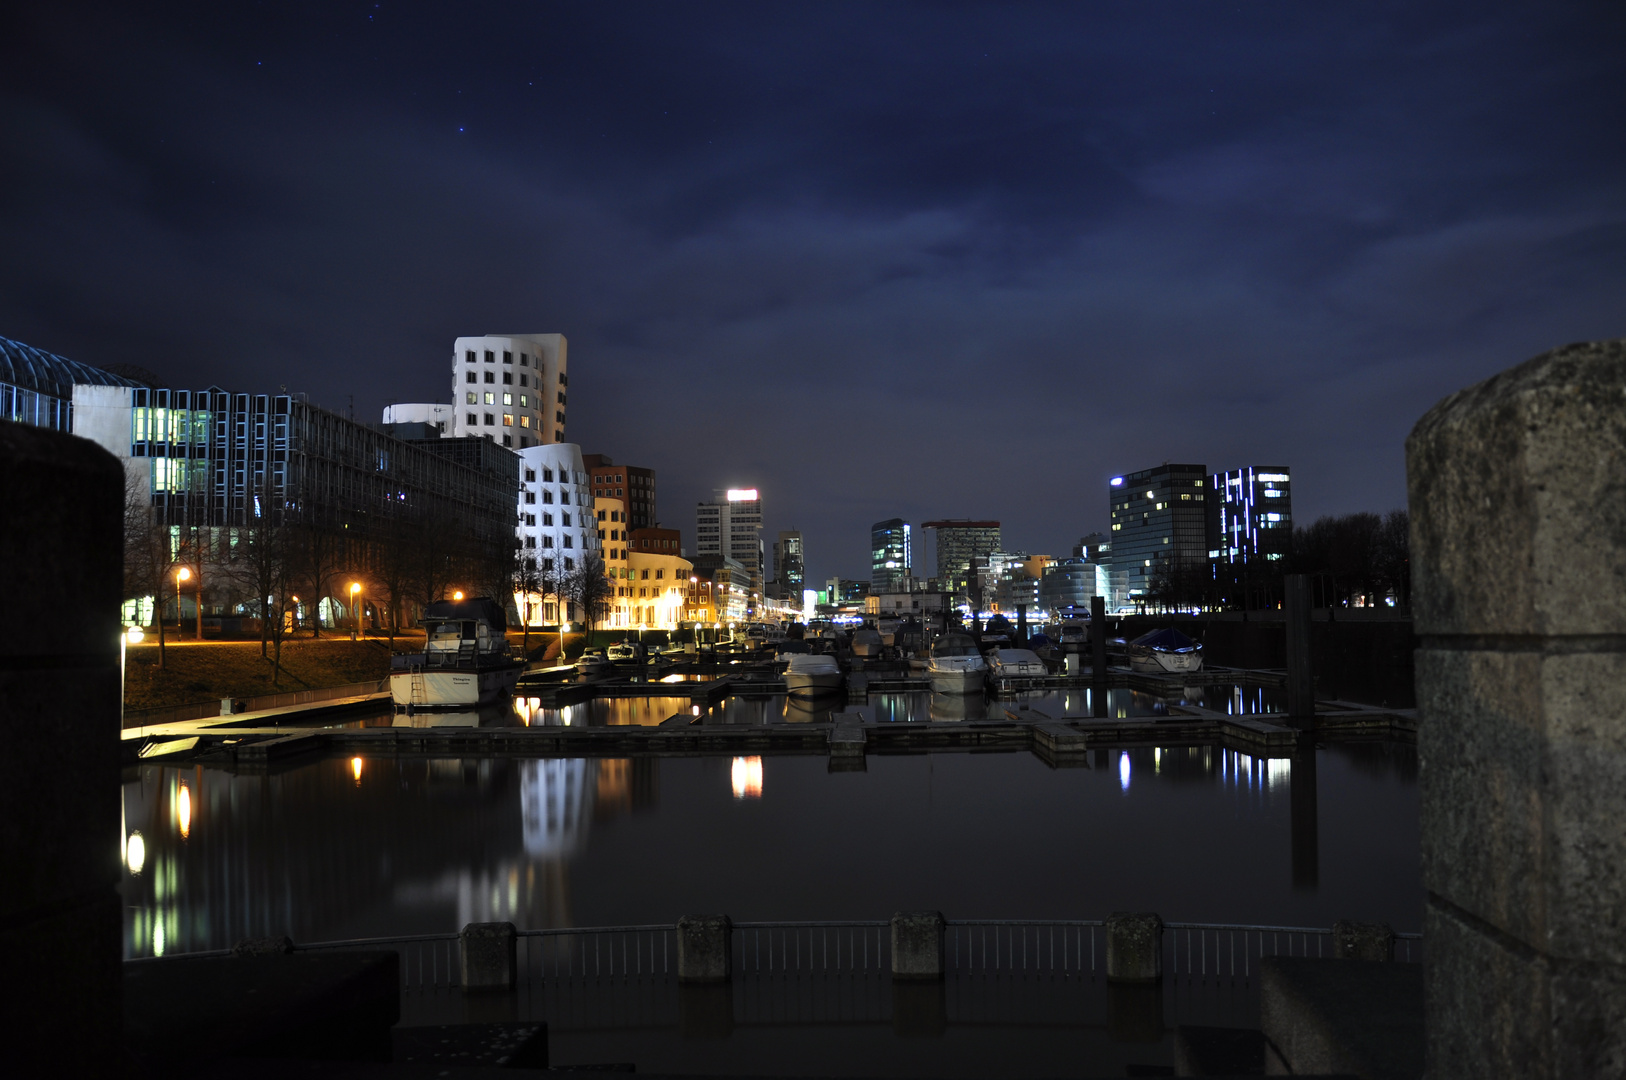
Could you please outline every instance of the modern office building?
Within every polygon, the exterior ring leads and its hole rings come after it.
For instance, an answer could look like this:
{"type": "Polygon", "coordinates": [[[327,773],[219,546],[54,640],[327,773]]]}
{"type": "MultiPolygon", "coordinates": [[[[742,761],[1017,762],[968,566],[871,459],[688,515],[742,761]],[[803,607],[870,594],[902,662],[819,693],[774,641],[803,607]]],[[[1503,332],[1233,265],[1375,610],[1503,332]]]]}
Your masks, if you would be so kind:
{"type": "Polygon", "coordinates": [[[784,602],[800,605],[803,601],[805,582],[804,540],[800,530],[786,530],[779,532],[773,547],[773,578],[777,597],[784,602]]]}
{"type": "Polygon", "coordinates": [[[942,588],[959,596],[968,596],[970,588],[977,583],[970,577],[973,563],[978,556],[984,558],[1001,548],[1000,522],[996,521],[963,519],[945,519],[922,523],[922,528],[937,529],[936,554],[936,575],[942,588]]]}
{"type": "Polygon", "coordinates": [[[757,488],[716,491],[713,501],[697,504],[695,549],[698,556],[719,555],[735,560],[745,567],[750,577],[751,607],[754,612],[756,598],[761,596],[764,582],[763,547],[761,539],[762,519],[761,499],[757,488]]]}
{"type": "Polygon", "coordinates": [[[911,525],[899,518],[894,518],[872,524],[870,541],[871,563],[871,593],[877,595],[887,593],[907,592],[912,574],[912,548],[911,525]]]}
{"type": "Polygon", "coordinates": [[[689,561],[691,582],[687,611],[691,620],[719,625],[743,623],[754,614],[755,606],[752,591],[752,572],[740,562],[727,556],[715,554],[701,554],[689,561]]]}
{"type": "MultiPolygon", "coordinates": [[[[403,546],[419,554],[433,546],[472,583],[506,573],[514,552],[514,509],[519,465],[513,454],[486,440],[401,437],[313,406],[296,396],[90,384],[72,388],[75,433],[99,443],[122,460],[134,491],[152,507],[152,525],[170,531],[171,557],[194,560],[214,590],[213,609],[230,614],[244,602],[232,592],[231,568],[244,530],[261,524],[299,526],[302,538],[326,537],[321,560],[335,573],[367,573],[402,555],[403,546]]],[[[314,617],[329,619],[328,598],[313,598],[314,617]]]]}
{"type": "Polygon", "coordinates": [[[1208,475],[1205,464],[1167,464],[1111,478],[1109,485],[1112,566],[1126,573],[1125,603],[1134,603],[1148,594],[1157,578],[1175,570],[1200,567],[1207,563],[1208,543],[1206,501],[1208,475]]]}
{"type": "Polygon", "coordinates": [[[101,368],[94,367],[8,339],[0,338],[0,419],[74,433],[72,410],[75,385],[132,387],[151,384],[141,379],[101,368]]]}
{"type": "Polygon", "coordinates": [[[457,338],[453,348],[452,435],[485,437],[516,450],[564,441],[568,385],[566,340],[562,334],[520,334],[457,338]]]}
{"type": "Polygon", "coordinates": [[[652,528],[657,523],[655,470],[638,467],[615,465],[609,456],[598,454],[584,455],[584,463],[592,478],[595,497],[615,497],[623,500],[630,529],[652,528]]]}
{"type": "Polygon", "coordinates": [[[1208,557],[1217,563],[1239,564],[1282,559],[1290,551],[1292,523],[1290,469],[1285,466],[1249,466],[1240,469],[1216,473],[1208,477],[1207,506],[1207,535],[1208,557]]]}

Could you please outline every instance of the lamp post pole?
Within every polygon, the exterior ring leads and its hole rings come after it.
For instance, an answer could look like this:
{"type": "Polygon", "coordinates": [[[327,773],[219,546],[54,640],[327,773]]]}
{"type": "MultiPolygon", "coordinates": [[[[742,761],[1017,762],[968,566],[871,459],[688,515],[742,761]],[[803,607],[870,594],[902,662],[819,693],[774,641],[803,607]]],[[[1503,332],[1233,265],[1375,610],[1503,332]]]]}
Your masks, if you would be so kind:
{"type": "MultiPolygon", "coordinates": [[[[180,637],[180,628],[182,624],[182,618],[180,606],[180,600],[182,592],[181,585],[191,578],[191,570],[184,566],[177,569],[176,574],[176,588],[178,641],[180,637]]],[[[199,636],[201,639],[201,616],[198,621],[199,629],[199,636]]]]}
{"type": "Polygon", "coordinates": [[[357,641],[360,622],[359,603],[360,583],[352,582],[350,586],[352,629],[352,641],[357,641]]]}

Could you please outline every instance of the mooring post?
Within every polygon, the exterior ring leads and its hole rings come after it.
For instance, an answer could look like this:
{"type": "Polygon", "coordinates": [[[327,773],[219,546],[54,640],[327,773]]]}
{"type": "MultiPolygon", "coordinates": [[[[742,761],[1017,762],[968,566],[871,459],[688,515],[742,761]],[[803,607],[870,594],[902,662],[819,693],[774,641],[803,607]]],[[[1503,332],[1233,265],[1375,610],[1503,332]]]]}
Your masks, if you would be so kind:
{"type": "Polygon", "coordinates": [[[1375,961],[1394,961],[1395,933],[1389,925],[1381,923],[1366,923],[1339,919],[1333,925],[1334,953],[1335,958],[1375,961]]]}
{"type": "Polygon", "coordinates": [[[1310,658],[1310,601],[1308,576],[1300,574],[1292,574],[1284,576],[1286,630],[1287,695],[1288,715],[1296,719],[1313,719],[1315,714],[1314,689],[1310,658]]]}
{"type": "Polygon", "coordinates": [[[510,922],[467,923],[462,929],[459,936],[462,987],[465,992],[510,991],[516,984],[516,927],[510,922]]]}
{"type": "Polygon", "coordinates": [[[724,982],[731,978],[732,942],[732,921],[728,915],[686,915],[677,920],[676,928],[679,982],[687,983],[724,982]]]}
{"type": "Polygon", "coordinates": [[[1108,714],[1107,699],[1107,666],[1105,597],[1095,595],[1091,600],[1091,618],[1088,638],[1092,656],[1092,683],[1093,716],[1105,718],[1108,714]]]}
{"type": "Polygon", "coordinates": [[[1626,499],[1626,340],[1561,347],[1448,397],[1417,422],[1407,444],[1418,711],[1424,910],[1427,1073],[1434,1080],[1491,1076],[1546,1078],[1620,1075],[1626,1053],[1626,832],[1626,499]]]}

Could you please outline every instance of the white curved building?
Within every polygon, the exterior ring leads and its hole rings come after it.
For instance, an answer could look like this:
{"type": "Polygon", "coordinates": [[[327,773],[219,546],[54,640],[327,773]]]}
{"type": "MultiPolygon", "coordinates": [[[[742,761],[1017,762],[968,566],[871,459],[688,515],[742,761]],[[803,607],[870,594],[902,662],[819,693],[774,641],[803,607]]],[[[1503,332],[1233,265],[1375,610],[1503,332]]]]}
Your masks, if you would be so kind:
{"type": "MultiPolygon", "coordinates": [[[[542,574],[560,578],[577,570],[589,556],[602,557],[590,480],[578,444],[557,442],[519,449],[520,475],[517,535],[523,555],[536,559],[536,566],[542,574]]],[[[535,595],[517,598],[526,621],[534,625],[560,621],[555,596],[535,595]]],[[[565,621],[575,620],[579,613],[568,610],[562,614],[565,621]]]]}
{"type": "Polygon", "coordinates": [[[563,334],[515,334],[457,338],[454,346],[452,395],[453,423],[448,433],[456,437],[482,436],[517,451],[534,446],[563,442],[568,391],[567,342],[563,334]]]}

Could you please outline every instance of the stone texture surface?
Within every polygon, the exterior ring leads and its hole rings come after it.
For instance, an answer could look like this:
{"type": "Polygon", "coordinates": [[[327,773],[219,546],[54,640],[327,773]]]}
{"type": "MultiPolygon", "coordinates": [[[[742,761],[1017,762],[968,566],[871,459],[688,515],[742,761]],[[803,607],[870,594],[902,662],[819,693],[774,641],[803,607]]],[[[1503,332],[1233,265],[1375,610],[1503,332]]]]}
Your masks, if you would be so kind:
{"type": "Polygon", "coordinates": [[[1618,965],[1580,962],[1547,956],[1510,937],[1476,923],[1470,916],[1435,900],[1424,914],[1429,954],[1426,1022],[1429,1033],[1429,1076],[1434,1077],[1626,1077],[1626,1030],[1619,1018],[1626,1015],[1626,975],[1618,965]]]}
{"type": "Polygon", "coordinates": [[[1334,923],[1333,931],[1334,957],[1341,959],[1376,961],[1392,961],[1394,957],[1395,933],[1387,924],[1358,922],[1341,920],[1334,923]]]}
{"type": "Polygon", "coordinates": [[[27,1075],[88,1075],[111,1071],[119,1055],[121,915],[115,888],[119,879],[119,606],[122,588],[123,473],[115,458],[93,444],[59,432],[0,422],[0,560],[12,609],[29,614],[29,626],[0,640],[0,735],[12,760],[24,764],[0,789],[0,865],[4,865],[5,888],[0,890],[0,948],[15,1004],[8,1012],[7,1064],[27,1075]]]}
{"type": "Polygon", "coordinates": [[[1626,471],[1626,341],[1606,341],[1558,348],[1442,400],[1417,423],[1407,442],[1414,617],[1419,634],[1626,634],[1626,471]]]}
{"type": "Polygon", "coordinates": [[[470,923],[460,931],[461,984],[465,992],[506,991],[512,989],[516,981],[516,928],[512,922],[470,923]]]}
{"type": "Polygon", "coordinates": [[[1261,960],[1259,968],[1261,1030],[1275,1052],[1294,1074],[1350,1073],[1371,1080],[1410,1080],[1424,1075],[1423,974],[1421,965],[1353,960],[1315,960],[1273,957],[1261,960]]]}
{"type": "Polygon", "coordinates": [[[1162,975],[1162,919],[1154,913],[1119,913],[1111,914],[1106,921],[1106,967],[1108,980],[1116,982],[1146,982],[1159,980],[1162,975]]]}
{"type": "Polygon", "coordinates": [[[1407,445],[1417,656],[1423,878],[1427,891],[1427,1002],[1430,1077],[1626,1075],[1626,801],[1626,342],[1612,341],[1557,349],[1444,400],[1418,423],[1407,445]]]}
{"type": "Polygon", "coordinates": [[[945,919],[939,911],[918,913],[897,913],[892,917],[890,926],[892,974],[895,979],[940,979],[944,973],[944,945],[945,919]]]}
{"type": "Polygon", "coordinates": [[[732,940],[732,922],[728,916],[700,915],[688,915],[680,918],[676,925],[678,964],[678,975],[680,982],[718,982],[728,980],[731,976],[732,940]]]}

